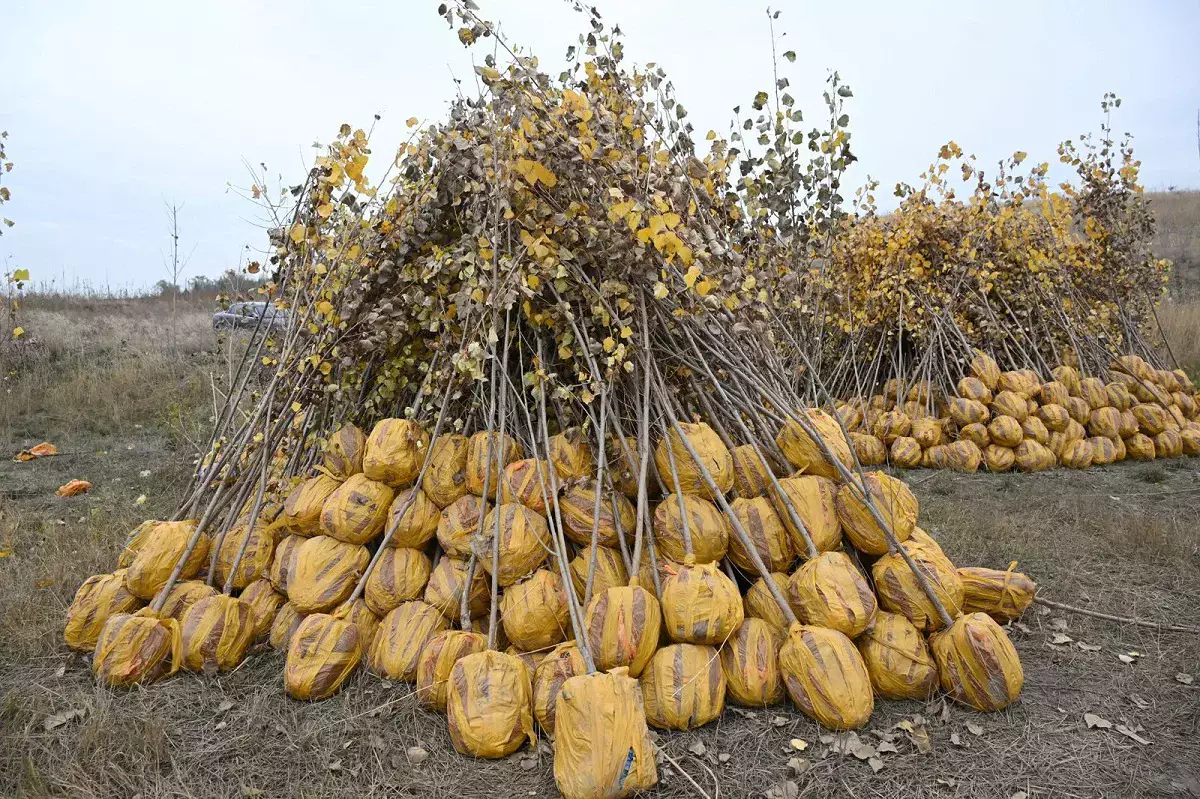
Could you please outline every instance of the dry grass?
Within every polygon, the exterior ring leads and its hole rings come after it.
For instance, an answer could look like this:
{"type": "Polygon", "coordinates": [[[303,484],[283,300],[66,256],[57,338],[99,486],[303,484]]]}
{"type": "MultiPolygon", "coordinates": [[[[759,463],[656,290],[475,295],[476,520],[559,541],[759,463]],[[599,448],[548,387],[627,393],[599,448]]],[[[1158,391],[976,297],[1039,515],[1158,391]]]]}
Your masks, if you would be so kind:
{"type": "Polygon", "coordinates": [[[1148,195],[1158,223],[1158,232],[1154,245],[1155,254],[1173,261],[1175,265],[1172,281],[1172,292],[1178,296],[1193,297],[1200,292],[1200,191],[1173,191],[1152,193],[1148,195]]]}

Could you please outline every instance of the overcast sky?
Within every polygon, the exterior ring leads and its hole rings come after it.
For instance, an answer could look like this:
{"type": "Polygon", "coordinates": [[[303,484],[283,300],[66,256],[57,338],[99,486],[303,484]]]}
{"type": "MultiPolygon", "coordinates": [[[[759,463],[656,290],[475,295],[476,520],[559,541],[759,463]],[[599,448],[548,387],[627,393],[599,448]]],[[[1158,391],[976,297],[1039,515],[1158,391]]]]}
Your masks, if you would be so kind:
{"type": "MultiPolygon", "coordinates": [[[[192,256],[186,276],[217,273],[237,264],[244,245],[263,246],[254,206],[227,190],[227,183],[248,184],[244,163],[266,162],[272,174],[298,181],[313,155],[312,142],[329,140],[341,122],[366,127],[381,113],[373,144],[377,159],[389,160],[409,116],[436,120],[454,93],[453,75],[472,81],[471,56],[436,14],[437,0],[206,0],[202,2],[43,0],[5,0],[0,43],[0,128],[9,130],[8,151],[16,169],[3,179],[14,195],[2,213],[18,222],[0,238],[0,258],[31,271],[34,280],[115,289],[148,287],[165,276],[162,252],[168,243],[163,199],[181,204],[182,248],[192,256]]],[[[1102,92],[1113,90],[1125,99],[1115,126],[1134,133],[1147,187],[1200,187],[1196,116],[1200,101],[1200,0],[940,2],[825,2],[778,0],[786,48],[799,54],[785,69],[800,107],[812,122],[819,118],[821,87],[829,69],[837,69],[856,94],[849,107],[859,163],[853,183],[871,174],[887,186],[916,177],[950,138],[988,162],[1022,149],[1034,160],[1054,160],[1056,142],[1097,127],[1102,92]]],[[[730,0],[597,0],[602,13],[625,30],[627,58],[667,68],[698,132],[727,132],[731,108],[771,85],[767,19],[759,5],[730,0]]],[[[528,45],[554,73],[585,21],[560,0],[478,0],[485,17],[500,20],[509,39],[528,45]]]]}

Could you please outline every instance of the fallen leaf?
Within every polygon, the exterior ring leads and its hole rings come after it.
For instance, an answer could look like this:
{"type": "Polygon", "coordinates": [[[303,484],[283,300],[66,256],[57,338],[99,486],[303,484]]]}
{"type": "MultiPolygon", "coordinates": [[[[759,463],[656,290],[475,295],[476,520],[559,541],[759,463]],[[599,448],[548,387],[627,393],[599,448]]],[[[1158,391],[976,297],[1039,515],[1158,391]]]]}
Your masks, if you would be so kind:
{"type": "Polygon", "coordinates": [[[774,716],[771,721],[771,724],[776,727],[781,727],[786,726],[789,722],[787,718],[782,716],[774,716]]]}
{"type": "Polygon", "coordinates": [[[808,743],[802,739],[794,738],[790,740],[790,746],[797,751],[803,751],[808,748],[808,743]]]}
{"type": "Polygon", "coordinates": [[[948,787],[954,788],[957,784],[957,780],[953,778],[948,778],[938,777],[936,780],[937,783],[948,787]]]}
{"type": "Polygon", "coordinates": [[[219,704],[217,708],[217,713],[219,714],[224,713],[232,709],[236,705],[232,700],[226,699],[219,704]]]}
{"type": "Polygon", "coordinates": [[[376,734],[371,734],[368,739],[368,744],[371,748],[379,750],[387,748],[387,745],[384,739],[380,736],[376,734]]]}
{"type": "Polygon", "coordinates": [[[537,762],[536,758],[530,757],[525,757],[520,760],[520,765],[522,769],[527,771],[532,770],[537,767],[537,762]]]}
{"type": "Polygon", "coordinates": [[[884,768],[884,761],[877,757],[871,757],[867,761],[873,772],[877,773],[884,768]]]}
{"type": "Polygon", "coordinates": [[[857,741],[851,748],[849,753],[859,760],[865,761],[877,756],[877,750],[873,746],[861,741],[857,741]]]}
{"type": "Polygon", "coordinates": [[[812,768],[810,761],[804,758],[794,757],[788,760],[787,766],[790,772],[794,776],[801,776],[812,768]]]}
{"type": "Polygon", "coordinates": [[[1139,709],[1146,709],[1150,707],[1150,703],[1138,694],[1134,693],[1130,695],[1130,701],[1134,703],[1139,709]]]}
{"type": "Polygon", "coordinates": [[[339,758],[328,763],[328,767],[329,771],[334,772],[342,772],[342,762],[339,758]]]}
{"type": "Polygon", "coordinates": [[[913,744],[921,754],[929,754],[933,748],[931,740],[928,731],[923,725],[919,726],[914,725],[908,732],[909,738],[913,744]]]}
{"type": "Polygon", "coordinates": [[[952,732],[950,736],[950,743],[956,747],[969,748],[970,744],[962,740],[958,732],[952,732]]]}
{"type": "Polygon", "coordinates": [[[223,720],[214,725],[214,729],[219,731],[225,729],[228,725],[227,721],[223,720]]]}
{"type": "Polygon", "coordinates": [[[147,495],[143,494],[137,497],[134,504],[140,505],[144,505],[147,501],[147,495]]]}
{"type": "Polygon", "coordinates": [[[877,752],[881,754],[888,753],[898,753],[898,748],[891,740],[884,740],[876,748],[877,752]]]}
{"type": "Polygon", "coordinates": [[[1060,617],[1050,619],[1049,624],[1050,628],[1056,630],[1060,630],[1060,631],[1068,629],[1067,619],[1060,617]]]}
{"type": "Polygon", "coordinates": [[[53,585],[53,579],[49,578],[43,578],[35,581],[35,588],[39,589],[43,589],[53,585]]]}
{"type": "Polygon", "coordinates": [[[67,665],[63,664],[58,667],[54,673],[55,678],[60,678],[64,676],[66,670],[66,666],[67,665]]]}
{"type": "Polygon", "coordinates": [[[707,748],[702,741],[697,741],[687,748],[689,752],[698,757],[704,756],[707,752],[707,748]]]}
{"type": "Polygon", "coordinates": [[[50,731],[58,728],[76,719],[82,719],[86,714],[85,709],[69,709],[49,716],[43,720],[43,726],[46,731],[50,731]]]}
{"type": "Polygon", "coordinates": [[[1054,634],[1050,642],[1051,644],[1060,645],[1073,642],[1072,638],[1064,633],[1060,632],[1054,634]]]}
{"type": "Polygon", "coordinates": [[[152,471],[148,469],[139,472],[139,476],[143,477],[143,478],[151,476],[152,471]]]}
{"type": "Polygon", "coordinates": [[[74,479],[58,488],[56,492],[58,496],[67,497],[75,496],[82,493],[86,493],[92,487],[92,483],[82,480],[74,479]]]}
{"type": "Polygon", "coordinates": [[[1101,650],[1103,648],[1099,645],[1094,645],[1079,641],[1077,644],[1078,648],[1084,651],[1091,652],[1096,652],[1101,650]]]}
{"type": "Polygon", "coordinates": [[[1191,674],[1179,672],[1175,676],[1175,680],[1180,683],[1186,685],[1193,685],[1194,679],[1191,674]]]}
{"type": "Polygon", "coordinates": [[[983,733],[983,728],[977,724],[969,722],[965,724],[967,731],[976,736],[981,736],[983,733]]]}
{"type": "Polygon", "coordinates": [[[1088,713],[1084,715],[1084,720],[1086,725],[1089,729],[1093,728],[1108,729],[1113,726],[1111,722],[1095,714],[1088,713]]]}
{"type": "Polygon", "coordinates": [[[720,753],[718,756],[718,761],[723,764],[728,763],[731,757],[728,753],[720,753]]]}
{"type": "Polygon", "coordinates": [[[1138,733],[1133,730],[1124,725],[1118,725],[1113,729],[1117,732],[1143,745],[1148,745],[1152,742],[1137,734],[1138,733]]]}
{"type": "Polygon", "coordinates": [[[413,765],[419,765],[428,759],[428,753],[425,749],[418,747],[409,747],[406,752],[409,763],[413,765]]]}
{"type": "Polygon", "coordinates": [[[1028,794],[1024,791],[1017,791],[1010,796],[1009,799],[1028,799],[1028,794]]]}
{"type": "Polygon", "coordinates": [[[265,795],[265,791],[259,788],[246,785],[241,785],[241,792],[244,797],[260,797],[265,795]]]}

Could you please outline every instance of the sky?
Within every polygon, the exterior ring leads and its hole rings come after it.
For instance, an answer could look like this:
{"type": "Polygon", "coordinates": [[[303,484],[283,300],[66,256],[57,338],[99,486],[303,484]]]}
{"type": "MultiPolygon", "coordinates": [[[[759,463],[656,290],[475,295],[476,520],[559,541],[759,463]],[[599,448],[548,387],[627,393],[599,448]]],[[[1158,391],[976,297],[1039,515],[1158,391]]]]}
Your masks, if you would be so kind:
{"type": "MultiPolygon", "coordinates": [[[[178,204],[185,277],[217,274],[246,261],[246,246],[261,250],[266,240],[258,209],[228,187],[250,185],[246,164],[266,163],[271,178],[298,183],[315,154],[313,143],[330,141],[342,121],[365,129],[380,115],[372,141],[376,159],[385,163],[406,135],[404,120],[441,118],[455,92],[455,77],[473,87],[472,61],[486,51],[464,49],[436,12],[438,0],[210,0],[200,3],[127,0],[5,0],[0,43],[0,122],[15,169],[1,179],[13,198],[0,212],[17,223],[0,238],[0,256],[9,268],[29,269],[34,285],[136,291],[167,277],[164,254],[170,242],[164,204],[178,204]]],[[[796,62],[780,64],[807,122],[821,118],[823,81],[834,68],[851,87],[852,146],[860,160],[848,181],[914,182],[945,141],[954,140],[986,165],[1021,149],[1034,161],[1054,161],[1057,142],[1098,127],[1102,93],[1112,90],[1124,99],[1113,126],[1133,133],[1147,188],[1200,188],[1196,117],[1200,104],[1200,0],[964,2],[960,0],[856,1],[776,0],[778,51],[795,50],[796,62]]],[[[596,0],[602,15],[625,31],[626,59],[665,67],[697,131],[727,133],[732,109],[772,83],[766,6],[725,0],[596,0]]],[[[478,0],[483,17],[500,21],[506,37],[536,54],[553,75],[586,22],[562,0],[478,0]]]]}

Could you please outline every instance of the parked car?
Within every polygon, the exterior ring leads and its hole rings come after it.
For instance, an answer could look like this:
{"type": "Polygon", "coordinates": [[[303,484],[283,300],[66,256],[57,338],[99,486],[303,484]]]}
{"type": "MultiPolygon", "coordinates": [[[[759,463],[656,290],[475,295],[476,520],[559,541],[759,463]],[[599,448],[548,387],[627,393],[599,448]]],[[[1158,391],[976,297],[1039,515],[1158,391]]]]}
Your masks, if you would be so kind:
{"type": "Polygon", "coordinates": [[[253,329],[259,326],[261,317],[263,329],[279,329],[287,326],[289,319],[288,312],[266,302],[240,302],[232,304],[226,309],[213,314],[213,327],[215,331],[235,329],[253,329]]]}

